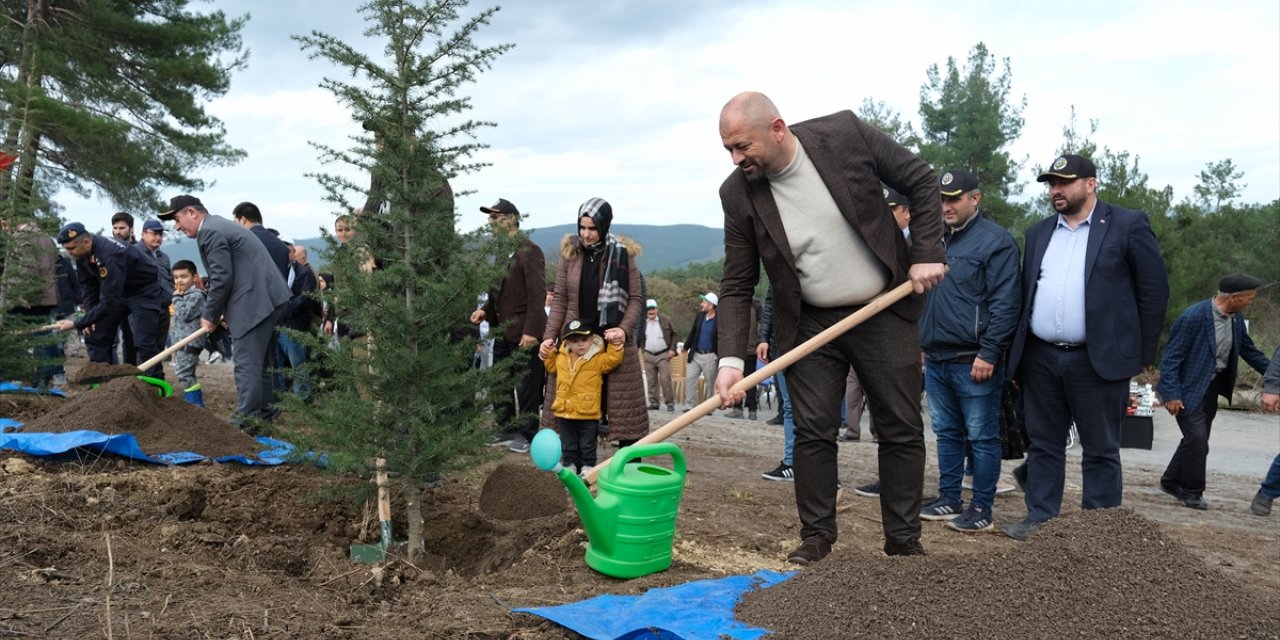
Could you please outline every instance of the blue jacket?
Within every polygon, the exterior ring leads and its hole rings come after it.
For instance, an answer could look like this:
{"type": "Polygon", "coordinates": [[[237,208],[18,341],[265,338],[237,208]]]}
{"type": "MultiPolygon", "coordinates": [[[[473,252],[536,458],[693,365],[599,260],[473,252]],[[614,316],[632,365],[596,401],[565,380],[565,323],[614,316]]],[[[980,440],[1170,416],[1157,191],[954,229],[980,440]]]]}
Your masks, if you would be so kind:
{"type": "Polygon", "coordinates": [[[991,364],[1000,365],[1013,340],[1021,306],[1019,251],[1009,231],[976,213],[967,226],[953,233],[946,243],[946,260],[950,269],[941,284],[929,293],[919,326],[921,346],[929,360],[948,361],[976,356],[991,364]]]}
{"type": "MultiPolygon", "coordinates": [[[[1215,375],[1216,363],[1216,341],[1212,303],[1211,299],[1194,304],[1187,308],[1174,323],[1162,357],[1157,389],[1163,402],[1181,400],[1186,411],[1194,411],[1206,396],[1215,375]]],[[[1238,373],[1238,360],[1242,358],[1260,373],[1265,373],[1271,361],[1255,345],[1246,331],[1243,315],[1239,312],[1231,318],[1232,336],[1231,352],[1224,372],[1227,384],[1218,393],[1229,400],[1238,373]]]]}

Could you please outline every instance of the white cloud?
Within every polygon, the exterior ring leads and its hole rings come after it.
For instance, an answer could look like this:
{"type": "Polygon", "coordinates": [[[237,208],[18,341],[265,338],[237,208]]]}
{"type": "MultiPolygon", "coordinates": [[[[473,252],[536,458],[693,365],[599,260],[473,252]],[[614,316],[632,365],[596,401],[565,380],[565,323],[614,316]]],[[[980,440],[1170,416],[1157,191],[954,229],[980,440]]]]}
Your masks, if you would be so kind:
{"type": "MultiPolygon", "coordinates": [[[[1247,202],[1280,198],[1280,4],[1267,2],[1221,3],[1082,0],[1065,11],[1034,3],[1002,1],[942,9],[937,3],[816,0],[684,3],[670,0],[641,4],[619,0],[549,0],[508,4],[480,34],[483,43],[515,42],[517,46],[463,93],[473,97],[473,117],[498,123],[479,135],[493,147],[475,157],[494,165],[455,181],[455,189],[477,192],[457,199],[461,223],[469,228],[483,223],[477,208],[504,196],[532,215],[526,227],[568,223],[586,197],[605,196],[625,223],[722,223],[716,189],[731,167],[716,134],[719,107],[736,92],[753,88],[770,94],[790,122],[858,106],[866,96],[883,102],[916,121],[920,87],[930,64],[944,66],[948,55],[963,63],[976,41],[1012,63],[1014,98],[1027,97],[1026,125],[1011,153],[1026,160],[1027,197],[1038,194],[1029,166],[1050,160],[1074,104],[1083,131],[1091,118],[1100,121],[1097,143],[1138,154],[1154,185],[1172,184],[1179,199],[1189,194],[1195,175],[1205,163],[1231,157],[1245,172],[1247,202]]],[[[270,3],[224,0],[227,13],[252,12],[244,43],[254,51],[250,69],[233,80],[232,92],[209,107],[227,126],[229,142],[250,152],[241,166],[208,172],[218,185],[203,196],[227,210],[242,199],[253,199],[286,235],[305,238],[332,218],[318,185],[302,174],[324,168],[363,182],[357,171],[320,165],[308,140],[344,146],[359,131],[342,107],[316,85],[323,76],[341,74],[305,57],[288,35],[320,29],[375,51],[379,45],[360,36],[361,26],[351,2],[286,0],[270,3]]],[[[109,207],[69,203],[69,208],[105,218],[109,207]]]]}

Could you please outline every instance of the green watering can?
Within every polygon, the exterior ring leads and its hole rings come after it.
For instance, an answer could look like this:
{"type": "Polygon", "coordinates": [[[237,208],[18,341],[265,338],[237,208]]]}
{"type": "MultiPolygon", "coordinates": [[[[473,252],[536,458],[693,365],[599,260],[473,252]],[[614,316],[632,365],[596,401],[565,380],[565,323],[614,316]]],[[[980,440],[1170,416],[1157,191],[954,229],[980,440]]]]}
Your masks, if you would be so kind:
{"type": "Polygon", "coordinates": [[[555,472],[573,499],[588,537],[586,564],[595,570],[611,577],[630,579],[666,570],[671,564],[677,512],[686,476],[686,462],[682,451],[674,443],[658,443],[623,447],[599,476],[597,496],[593,498],[585,482],[570,469],[560,465],[561,445],[559,436],[553,429],[544,429],[531,442],[531,455],[538,468],[555,472]],[[674,470],[646,463],[626,464],[637,457],[672,456],[674,470]]]}

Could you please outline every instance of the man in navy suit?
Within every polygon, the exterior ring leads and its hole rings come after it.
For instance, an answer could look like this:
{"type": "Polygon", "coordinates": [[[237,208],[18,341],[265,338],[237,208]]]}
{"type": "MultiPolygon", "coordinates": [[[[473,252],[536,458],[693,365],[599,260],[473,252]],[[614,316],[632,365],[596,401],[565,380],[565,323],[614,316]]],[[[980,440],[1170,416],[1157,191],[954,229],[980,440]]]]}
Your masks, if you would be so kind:
{"type": "Polygon", "coordinates": [[[1037,179],[1047,184],[1055,215],[1036,223],[1025,232],[1022,310],[1008,365],[1026,396],[1026,424],[1030,440],[1025,488],[1026,519],[1003,527],[1005,535],[1027,541],[1045,521],[1059,515],[1065,474],[1065,444],[1071,423],[1075,421],[1083,449],[1083,509],[1106,508],[1122,504],[1122,473],[1119,447],[1121,418],[1128,400],[1128,380],[1153,363],[1168,301],[1168,281],[1161,253],[1146,215],[1097,200],[1096,168],[1089,159],[1072,154],[1060,156],[1037,179]]]}
{"type": "Polygon", "coordinates": [[[1242,313],[1255,299],[1261,280],[1251,276],[1236,274],[1221,278],[1216,296],[1190,306],[1175,321],[1163,354],[1157,388],[1165,408],[1177,421],[1183,436],[1160,482],[1160,488],[1191,508],[1204,510],[1209,507],[1203,498],[1209,435],[1217,409],[1217,396],[1221,395],[1230,402],[1238,371],[1238,360],[1242,358],[1259,373],[1265,373],[1271,361],[1254,344],[1247,332],[1242,313]]]}

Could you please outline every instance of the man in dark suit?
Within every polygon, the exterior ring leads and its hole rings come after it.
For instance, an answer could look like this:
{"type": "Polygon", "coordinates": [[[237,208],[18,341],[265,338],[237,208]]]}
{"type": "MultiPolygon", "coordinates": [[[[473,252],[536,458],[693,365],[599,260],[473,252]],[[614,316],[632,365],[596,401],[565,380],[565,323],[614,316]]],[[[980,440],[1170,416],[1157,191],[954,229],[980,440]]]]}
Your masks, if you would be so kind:
{"type": "MultiPolygon", "coordinates": [[[[487,319],[492,329],[503,331],[494,338],[493,355],[495,363],[517,355],[527,362],[520,364],[522,376],[516,390],[520,419],[514,430],[508,427],[516,413],[509,393],[498,394],[496,419],[504,431],[494,439],[493,445],[506,445],[511,452],[525,453],[538,429],[545,377],[545,368],[538,356],[538,346],[547,322],[544,306],[545,296],[545,257],[539,246],[525,238],[509,259],[506,274],[496,292],[491,292],[484,306],[471,314],[470,321],[476,325],[487,319]]],[[[493,232],[513,236],[519,232],[519,210],[506,199],[499,199],[492,207],[479,207],[481,212],[488,214],[493,232]]]]}
{"type": "MultiPolygon", "coordinates": [[[[945,272],[938,177],[923,160],[846,110],[788,127],[768,97],[750,91],[734,97],[722,110],[719,126],[723,144],[737,167],[720,187],[725,229],[725,268],[721,285],[719,353],[747,354],[752,297],[762,263],[774,290],[773,328],[779,352],[783,353],[850,315],[885,290],[910,280],[917,295],[940,283],[945,272]],[[910,249],[884,199],[881,182],[910,196],[912,213],[910,249]]],[[[850,365],[862,379],[878,431],[882,518],[888,555],[922,555],[919,521],[925,454],[919,396],[922,383],[917,325],[922,298],[910,296],[792,365],[785,373],[795,419],[794,470],[802,543],[787,559],[804,566],[825,557],[836,539],[837,441],[839,409],[850,365]]],[[[729,388],[743,378],[740,356],[721,358],[715,388],[726,408],[746,396],[729,388]]]]}
{"type": "Polygon", "coordinates": [[[1202,497],[1206,483],[1205,470],[1210,432],[1217,409],[1217,398],[1220,394],[1230,402],[1238,371],[1238,360],[1242,358],[1259,373],[1265,374],[1271,361],[1254,344],[1246,329],[1243,312],[1255,299],[1261,280],[1243,273],[1221,278],[1216,296],[1188,307],[1173,324],[1163,353],[1157,390],[1167,411],[1175,417],[1183,436],[1160,481],[1160,488],[1190,508],[1204,510],[1209,507],[1202,497]]]}
{"type": "Polygon", "coordinates": [[[233,217],[235,222],[248,229],[260,240],[267,250],[273,263],[283,278],[288,278],[290,259],[290,250],[288,246],[264,226],[263,217],[258,207],[253,202],[242,202],[233,209],[233,217]]]}
{"type": "Polygon", "coordinates": [[[280,276],[266,247],[251,231],[229,220],[210,214],[197,197],[182,195],[170,199],[170,209],[158,215],[161,220],[173,220],[177,229],[197,241],[200,255],[208,274],[207,301],[200,325],[211,332],[225,316],[234,345],[234,372],[238,403],[232,423],[245,429],[251,419],[272,420],[275,412],[272,407],[273,385],[270,369],[274,345],[274,330],[284,313],[290,294],[284,278],[280,276]]]}
{"type": "Polygon", "coordinates": [[[1119,447],[1121,418],[1128,401],[1129,379],[1153,363],[1170,293],[1162,255],[1146,215],[1097,200],[1096,168],[1089,159],[1069,153],[1059,157],[1037,179],[1046,183],[1056,213],[1026,230],[1022,279],[1022,309],[1008,365],[1027,398],[1025,415],[1029,439],[1025,501],[1028,511],[1024,521],[1002,527],[1005,535],[1027,541],[1045,521],[1059,515],[1065,472],[1065,443],[1073,420],[1083,448],[1083,509],[1116,507],[1122,503],[1122,473],[1119,447]]]}

